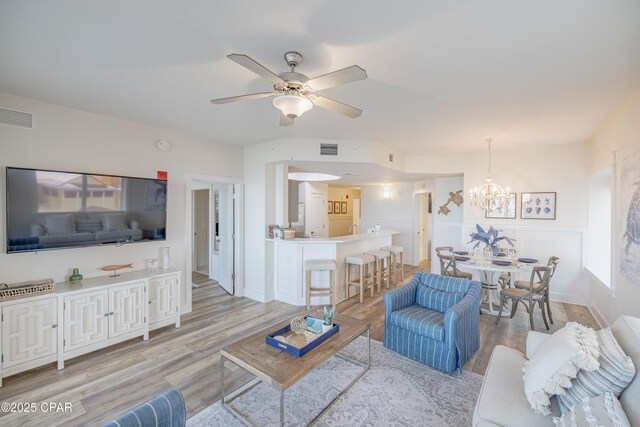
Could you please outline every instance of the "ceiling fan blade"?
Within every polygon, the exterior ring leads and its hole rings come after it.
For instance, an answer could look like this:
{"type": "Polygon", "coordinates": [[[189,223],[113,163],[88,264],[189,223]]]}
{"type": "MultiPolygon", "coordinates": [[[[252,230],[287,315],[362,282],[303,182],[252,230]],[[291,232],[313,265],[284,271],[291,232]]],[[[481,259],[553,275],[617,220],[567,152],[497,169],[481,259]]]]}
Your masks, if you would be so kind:
{"type": "Polygon", "coordinates": [[[233,53],[226,56],[233,61],[255,73],[261,76],[266,78],[275,84],[283,83],[285,81],[274,73],[265,67],[248,56],[243,54],[237,54],[233,53]]]}
{"type": "Polygon", "coordinates": [[[280,114],[280,123],[279,121],[280,126],[290,126],[294,124],[294,119],[284,115],[285,114],[280,114]]]}
{"type": "Polygon", "coordinates": [[[238,101],[256,99],[264,98],[273,96],[278,95],[274,92],[264,92],[260,93],[256,93],[238,96],[215,99],[212,99],[210,102],[214,104],[224,104],[238,101]]]}
{"type": "Polygon", "coordinates": [[[315,94],[313,94],[308,96],[312,103],[317,106],[328,110],[340,113],[348,117],[352,118],[356,118],[360,116],[363,111],[359,109],[349,105],[315,94]]]}
{"type": "Polygon", "coordinates": [[[355,64],[349,67],[322,75],[307,81],[306,84],[312,89],[317,91],[340,85],[341,85],[368,78],[365,70],[355,64]]]}

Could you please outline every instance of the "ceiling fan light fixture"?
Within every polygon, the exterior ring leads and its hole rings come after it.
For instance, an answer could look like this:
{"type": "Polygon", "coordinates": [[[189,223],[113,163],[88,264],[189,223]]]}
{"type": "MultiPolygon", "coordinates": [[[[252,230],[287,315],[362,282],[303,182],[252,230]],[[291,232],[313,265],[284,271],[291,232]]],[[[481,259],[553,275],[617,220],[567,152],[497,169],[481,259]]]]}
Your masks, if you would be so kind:
{"type": "Polygon", "coordinates": [[[302,96],[296,95],[286,94],[278,96],[273,99],[273,105],[281,111],[286,116],[292,119],[298,118],[313,107],[312,101],[302,96]]]}

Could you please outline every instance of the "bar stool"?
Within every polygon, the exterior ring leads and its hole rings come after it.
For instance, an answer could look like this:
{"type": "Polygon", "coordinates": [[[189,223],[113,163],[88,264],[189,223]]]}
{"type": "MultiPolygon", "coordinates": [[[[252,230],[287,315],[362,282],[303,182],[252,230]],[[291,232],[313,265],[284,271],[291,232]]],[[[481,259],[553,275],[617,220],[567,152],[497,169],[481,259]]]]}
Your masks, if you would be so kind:
{"type": "Polygon", "coordinates": [[[305,261],[306,281],[306,302],[307,310],[310,309],[311,296],[330,296],[330,305],[335,306],[335,296],[336,289],[335,278],[336,264],[335,260],[329,259],[310,259],[305,261]],[[311,273],[314,271],[329,271],[330,275],[329,280],[329,287],[313,287],[311,283],[311,273]]]}
{"type": "Polygon", "coordinates": [[[398,256],[399,254],[400,268],[400,281],[402,282],[404,279],[403,256],[403,247],[390,245],[391,246],[385,246],[379,249],[381,250],[391,252],[391,270],[390,274],[393,279],[393,283],[396,284],[397,282],[397,264],[398,256]]]}
{"type": "Polygon", "coordinates": [[[383,250],[374,251],[365,252],[366,255],[370,255],[374,257],[376,261],[375,264],[375,279],[377,286],[377,291],[380,292],[382,284],[386,281],[387,285],[386,286],[388,289],[390,286],[390,258],[391,252],[383,250]]]}
{"type": "Polygon", "coordinates": [[[346,296],[348,300],[350,296],[350,286],[352,285],[359,288],[360,298],[360,303],[364,303],[364,291],[369,288],[371,289],[371,297],[374,297],[375,273],[375,264],[376,260],[372,255],[353,255],[345,257],[346,267],[346,296]],[[359,276],[352,281],[350,271],[352,266],[358,266],[359,276]]]}

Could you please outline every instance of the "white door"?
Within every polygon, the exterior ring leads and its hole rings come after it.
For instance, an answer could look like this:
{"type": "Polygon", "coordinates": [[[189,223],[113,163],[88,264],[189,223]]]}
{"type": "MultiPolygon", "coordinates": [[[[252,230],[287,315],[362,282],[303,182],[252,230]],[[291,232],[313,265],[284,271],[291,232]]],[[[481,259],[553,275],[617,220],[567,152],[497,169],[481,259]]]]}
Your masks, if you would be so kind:
{"type": "Polygon", "coordinates": [[[425,232],[426,226],[425,222],[426,208],[426,198],[425,194],[419,194],[418,198],[419,208],[419,214],[418,235],[419,243],[418,241],[419,255],[418,260],[421,261],[425,259],[425,232]]]}
{"type": "Polygon", "coordinates": [[[177,284],[178,280],[176,276],[171,276],[151,279],[149,283],[149,323],[152,324],[158,322],[176,315],[177,311],[177,284]]]}
{"type": "Polygon", "coordinates": [[[138,282],[132,284],[110,289],[109,292],[110,310],[109,335],[110,338],[143,328],[145,323],[144,316],[144,308],[146,303],[144,296],[145,282],[138,282]]]}
{"type": "Polygon", "coordinates": [[[64,338],[65,340],[64,351],[68,351],[108,339],[109,310],[108,303],[108,292],[106,290],[65,297],[64,302],[64,338]]]}
{"type": "Polygon", "coordinates": [[[210,207],[209,209],[210,189],[193,190],[193,268],[194,271],[203,272],[209,272],[209,235],[210,207]]]}
{"type": "Polygon", "coordinates": [[[229,294],[234,294],[234,199],[234,189],[233,185],[225,184],[213,184],[213,188],[211,200],[212,205],[211,238],[211,277],[219,283],[222,288],[226,290],[229,294]]]}
{"type": "Polygon", "coordinates": [[[2,324],[3,368],[6,368],[55,354],[57,350],[57,308],[56,297],[42,300],[6,306],[2,308],[2,314],[3,320],[2,324]]]}
{"type": "Polygon", "coordinates": [[[360,216],[361,200],[359,199],[353,199],[353,214],[352,223],[356,225],[357,227],[358,228],[354,227],[353,233],[356,234],[362,232],[360,229],[360,216]]]}
{"type": "Polygon", "coordinates": [[[309,237],[326,237],[324,233],[324,224],[325,206],[324,193],[311,193],[310,202],[306,212],[307,229],[309,230],[309,237]]]}

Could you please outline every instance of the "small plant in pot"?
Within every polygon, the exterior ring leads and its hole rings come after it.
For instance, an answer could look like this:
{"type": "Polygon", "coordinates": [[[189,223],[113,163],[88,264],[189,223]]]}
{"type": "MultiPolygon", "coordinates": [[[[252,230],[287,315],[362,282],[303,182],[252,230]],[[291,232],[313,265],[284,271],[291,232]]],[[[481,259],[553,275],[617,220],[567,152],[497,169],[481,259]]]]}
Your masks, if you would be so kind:
{"type": "Polygon", "coordinates": [[[333,327],[333,320],[335,313],[335,307],[332,306],[330,310],[327,310],[327,309],[326,305],[323,309],[323,333],[329,330],[333,327]]]}

